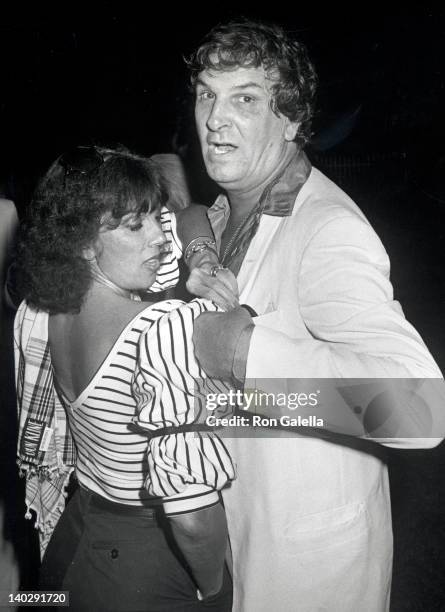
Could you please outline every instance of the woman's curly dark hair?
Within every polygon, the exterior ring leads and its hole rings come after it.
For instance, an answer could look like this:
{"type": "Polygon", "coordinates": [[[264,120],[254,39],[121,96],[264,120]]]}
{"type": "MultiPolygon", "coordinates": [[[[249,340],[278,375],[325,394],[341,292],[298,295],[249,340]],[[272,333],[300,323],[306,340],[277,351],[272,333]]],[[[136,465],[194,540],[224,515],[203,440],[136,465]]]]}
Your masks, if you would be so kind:
{"type": "Polygon", "coordinates": [[[207,34],[200,46],[186,61],[191,73],[191,81],[194,86],[200,72],[204,70],[231,70],[241,67],[258,67],[263,66],[269,78],[276,82],[272,86],[272,110],[288,117],[291,121],[300,123],[295,141],[303,147],[312,135],[311,126],[314,111],[315,95],[318,81],[315,70],[308,56],[304,45],[290,38],[280,26],[244,19],[237,19],[215,27],[207,34]]]}
{"type": "Polygon", "coordinates": [[[154,163],[126,151],[86,147],[81,149],[89,153],[93,150],[99,156],[99,165],[87,172],[64,165],[64,155],[54,162],[37,187],[20,232],[17,257],[19,291],[30,306],[52,313],[78,313],[91,282],[90,265],[84,255],[85,250],[93,244],[101,227],[105,224],[112,229],[119,225],[122,217],[129,213],[142,214],[157,209],[168,199],[158,166],[154,163]]]}

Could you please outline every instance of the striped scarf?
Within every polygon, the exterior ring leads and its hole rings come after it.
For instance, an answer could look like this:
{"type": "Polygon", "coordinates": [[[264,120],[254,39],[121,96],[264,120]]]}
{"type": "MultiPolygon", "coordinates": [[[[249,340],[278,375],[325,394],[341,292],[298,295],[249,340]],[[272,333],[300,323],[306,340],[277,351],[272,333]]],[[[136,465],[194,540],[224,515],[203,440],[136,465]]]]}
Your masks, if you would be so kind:
{"type": "Polygon", "coordinates": [[[18,454],[17,462],[19,466],[21,475],[26,477],[25,501],[27,509],[26,518],[31,518],[31,509],[37,513],[36,526],[39,530],[41,551],[42,556],[53,530],[65,507],[65,490],[74,467],[76,456],[74,444],[69,429],[65,411],[59,400],[54,388],[53,374],[48,342],[48,313],[34,310],[23,302],[16,315],[14,329],[14,342],[16,373],[16,383],[19,423],[18,454]]]}

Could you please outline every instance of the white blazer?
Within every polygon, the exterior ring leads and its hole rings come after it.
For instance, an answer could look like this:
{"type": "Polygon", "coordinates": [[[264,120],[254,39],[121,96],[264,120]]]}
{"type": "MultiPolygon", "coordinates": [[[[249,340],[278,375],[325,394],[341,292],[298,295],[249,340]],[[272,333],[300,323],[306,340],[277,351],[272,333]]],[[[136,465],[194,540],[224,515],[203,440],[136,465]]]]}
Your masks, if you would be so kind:
{"type": "MultiPolygon", "coordinates": [[[[275,430],[266,437],[234,437],[226,441],[237,469],[237,479],[223,492],[233,556],[235,612],[305,611],[376,612],[388,609],[392,566],[392,530],[387,469],[377,444],[374,452],[367,452],[351,438],[348,445],[297,435],[280,435],[275,430]]],[[[441,373],[417,332],[405,319],[399,304],[394,301],[389,276],[389,261],[382,244],[360,210],[348,196],[314,167],[296,199],[292,214],[284,217],[263,215],[257,234],[252,240],[238,276],[241,303],[247,303],[258,312],[247,361],[247,378],[255,384],[258,379],[291,378],[398,377],[441,378],[441,373]]],[[[391,446],[433,446],[439,441],[391,440],[391,446]]]]}

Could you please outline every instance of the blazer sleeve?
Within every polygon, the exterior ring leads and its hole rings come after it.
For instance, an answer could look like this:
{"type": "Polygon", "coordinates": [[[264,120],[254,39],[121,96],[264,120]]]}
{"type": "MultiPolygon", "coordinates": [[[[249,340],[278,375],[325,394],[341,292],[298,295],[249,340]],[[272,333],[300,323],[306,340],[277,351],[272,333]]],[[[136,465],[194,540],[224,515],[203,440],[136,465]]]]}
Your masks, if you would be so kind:
{"type": "MultiPolygon", "coordinates": [[[[357,215],[343,215],[329,220],[312,235],[305,245],[298,277],[292,281],[297,283],[300,314],[309,333],[308,337],[296,339],[262,325],[260,319],[253,332],[247,361],[246,379],[281,378],[288,392],[297,379],[330,379],[335,388],[341,378],[380,381],[387,379],[398,379],[404,381],[415,379],[426,382],[427,406],[432,423],[424,426],[418,422],[417,409],[402,409],[396,426],[386,431],[384,438],[378,441],[390,446],[426,447],[435,446],[445,434],[443,380],[440,370],[414,327],[405,319],[401,307],[393,298],[393,290],[389,278],[389,259],[381,242],[367,221],[357,215]],[[434,390],[425,379],[435,379],[434,390]],[[402,430],[407,436],[399,435],[402,430]]],[[[360,431],[344,431],[342,426],[338,426],[340,433],[357,435],[360,431]]],[[[360,398],[363,404],[363,384],[360,398]]]]}

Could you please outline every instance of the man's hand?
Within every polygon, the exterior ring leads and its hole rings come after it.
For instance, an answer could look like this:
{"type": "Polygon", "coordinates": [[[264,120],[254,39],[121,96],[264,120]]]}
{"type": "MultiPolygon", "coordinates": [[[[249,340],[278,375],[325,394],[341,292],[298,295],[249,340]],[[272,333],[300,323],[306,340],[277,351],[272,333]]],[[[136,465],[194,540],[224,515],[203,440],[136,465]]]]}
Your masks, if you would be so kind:
{"type": "Polygon", "coordinates": [[[203,313],[195,319],[193,339],[195,350],[195,354],[201,366],[209,376],[232,382],[234,378],[239,382],[243,382],[251,333],[254,327],[252,317],[242,306],[225,313],[203,313]]]}

